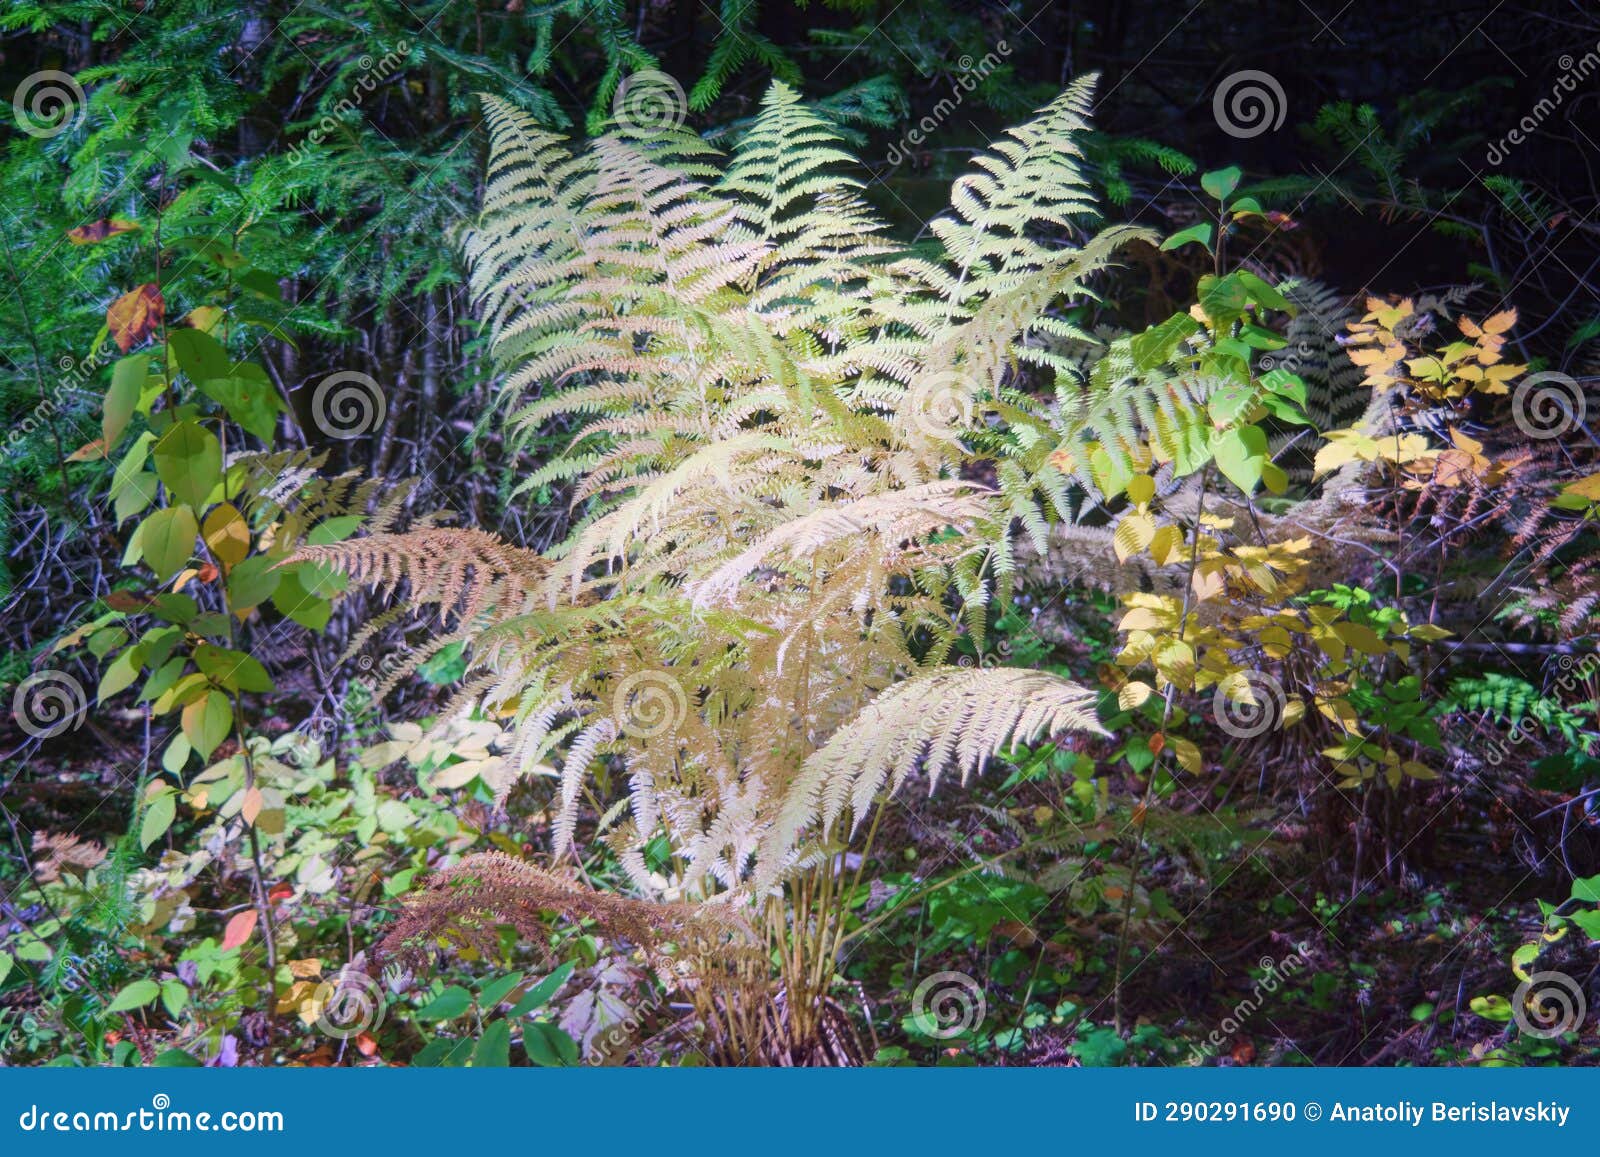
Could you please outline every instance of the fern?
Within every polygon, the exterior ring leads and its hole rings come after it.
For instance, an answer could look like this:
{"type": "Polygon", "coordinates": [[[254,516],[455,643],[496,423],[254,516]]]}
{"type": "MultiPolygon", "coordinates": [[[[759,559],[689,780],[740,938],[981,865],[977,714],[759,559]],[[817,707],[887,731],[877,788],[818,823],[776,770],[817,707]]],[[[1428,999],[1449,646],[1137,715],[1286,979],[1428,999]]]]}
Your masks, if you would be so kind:
{"type": "MultiPolygon", "coordinates": [[[[567,452],[528,473],[523,486],[569,483],[575,521],[565,542],[537,556],[475,532],[436,529],[305,548],[296,556],[437,608],[446,633],[467,643],[468,676],[456,703],[504,720],[514,735],[507,758],[520,769],[559,764],[553,850],[572,849],[602,760],[625,791],[596,830],[643,894],[766,906],[767,896],[831,870],[814,852],[851,829],[918,768],[968,777],[1006,745],[1060,729],[1098,730],[1090,692],[1056,676],[1025,670],[972,672],[946,667],[962,623],[981,633],[997,576],[1011,570],[1013,528],[1044,542],[1047,504],[1067,505],[1067,480],[1048,463],[1052,415],[1014,384],[1033,341],[1077,342],[1059,303],[1092,297],[1088,282],[1137,231],[1118,228],[1079,238],[1095,211],[1079,161],[1091,86],[1081,81],[979,161],[980,172],[955,184],[950,214],[933,223],[947,260],[911,256],[896,248],[864,202],[837,130],[777,82],[729,161],[714,168],[704,144],[676,136],[642,139],[619,127],[577,152],[509,105],[489,100],[492,152],[483,213],[465,239],[500,370],[503,421],[518,439],[564,430],[567,452]]],[[[786,975],[788,1032],[814,1037],[826,960],[786,975]]]]}

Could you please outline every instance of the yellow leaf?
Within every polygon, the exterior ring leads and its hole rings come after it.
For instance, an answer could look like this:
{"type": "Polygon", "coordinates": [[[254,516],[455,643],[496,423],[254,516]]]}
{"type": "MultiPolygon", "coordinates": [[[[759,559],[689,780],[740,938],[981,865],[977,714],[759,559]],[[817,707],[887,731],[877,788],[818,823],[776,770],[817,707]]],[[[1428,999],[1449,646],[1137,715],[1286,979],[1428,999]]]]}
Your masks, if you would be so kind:
{"type": "Polygon", "coordinates": [[[1509,330],[1517,321],[1517,310],[1513,308],[1495,314],[1486,319],[1482,324],[1482,329],[1489,334],[1498,334],[1509,330]]]}
{"type": "Polygon", "coordinates": [[[1171,524],[1159,526],[1152,537],[1149,547],[1151,555],[1158,564],[1164,565],[1177,554],[1184,541],[1183,533],[1179,527],[1171,524]]]}
{"type": "Polygon", "coordinates": [[[215,507],[207,514],[201,529],[202,537],[207,547],[223,566],[231,568],[248,557],[250,549],[250,537],[249,528],[242,514],[230,503],[222,503],[215,507]]]}
{"type": "Polygon", "coordinates": [[[1140,706],[1149,699],[1153,692],[1152,688],[1147,684],[1141,681],[1128,681],[1120,690],[1118,696],[1119,706],[1124,710],[1131,710],[1140,706]]]}
{"type": "Polygon", "coordinates": [[[1155,484],[1153,479],[1147,475],[1138,475],[1129,482],[1127,489],[1127,494],[1130,500],[1136,504],[1146,504],[1155,496],[1155,484]]]}
{"type": "Polygon", "coordinates": [[[1168,743],[1181,767],[1192,774],[1200,774],[1204,767],[1203,757],[1198,746],[1188,739],[1168,735],[1168,743]]]}
{"type": "Polygon", "coordinates": [[[1388,648],[1373,630],[1361,624],[1346,621],[1333,624],[1332,630],[1343,642],[1364,654],[1374,656],[1387,654],[1388,648]]]}
{"type": "Polygon", "coordinates": [[[1114,550],[1120,562],[1143,550],[1152,540],[1156,529],[1154,521],[1148,515],[1136,513],[1125,514],[1118,524],[1113,537],[1114,550]]]}

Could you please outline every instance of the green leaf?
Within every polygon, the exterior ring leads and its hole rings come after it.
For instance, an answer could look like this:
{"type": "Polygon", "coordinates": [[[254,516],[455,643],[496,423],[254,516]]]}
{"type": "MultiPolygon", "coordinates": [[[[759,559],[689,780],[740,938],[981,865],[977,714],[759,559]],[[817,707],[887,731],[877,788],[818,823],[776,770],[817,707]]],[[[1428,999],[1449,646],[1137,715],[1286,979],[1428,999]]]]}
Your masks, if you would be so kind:
{"type": "Polygon", "coordinates": [[[544,1022],[534,1022],[524,1026],[524,1046],[529,1058],[534,1064],[546,1067],[572,1066],[577,1064],[579,1056],[577,1046],[570,1036],[558,1027],[544,1022]]]}
{"type": "Polygon", "coordinates": [[[265,555],[255,555],[245,559],[230,571],[227,578],[227,590],[230,608],[238,614],[260,605],[273,597],[283,576],[283,571],[273,569],[274,563],[282,561],[265,555]]]}
{"type": "Polygon", "coordinates": [[[1259,427],[1248,425],[1219,432],[1213,440],[1213,450],[1219,470],[1246,494],[1252,493],[1262,477],[1262,467],[1266,460],[1267,448],[1267,436],[1259,427]]]}
{"type": "Polygon", "coordinates": [[[159,582],[164,583],[177,574],[192,558],[198,526],[195,516],[187,506],[176,506],[152,512],[136,530],[138,553],[155,573],[159,582]]]}
{"type": "Polygon", "coordinates": [[[195,649],[194,658],[196,663],[212,682],[228,690],[265,693],[274,690],[273,681],[262,664],[251,656],[237,651],[209,644],[202,644],[195,649]]]}
{"type": "Polygon", "coordinates": [[[1136,369],[1147,370],[1167,364],[1178,344],[1201,329],[1200,323],[1186,313],[1179,313],[1131,338],[1130,347],[1136,369]]]}
{"type": "Polygon", "coordinates": [[[1600,903],[1600,873],[1592,877],[1575,879],[1572,886],[1571,899],[1577,901],[1591,903],[1600,903]]]}
{"type": "Polygon", "coordinates": [[[518,971],[507,976],[487,983],[481,988],[479,995],[479,1004],[486,1010],[497,1008],[509,992],[519,984],[524,976],[524,972],[518,971]]]}
{"type": "Polygon", "coordinates": [[[141,850],[147,850],[165,834],[175,819],[176,795],[170,791],[166,791],[156,797],[146,809],[141,821],[140,834],[141,850]]]}
{"type": "Polygon", "coordinates": [[[1172,235],[1164,240],[1159,247],[1162,251],[1174,250],[1190,243],[1197,243],[1203,246],[1207,251],[1211,251],[1212,225],[1208,222],[1201,222],[1172,235]]]}
{"type": "Polygon", "coordinates": [[[1235,275],[1245,290],[1250,300],[1263,307],[1291,314],[1297,312],[1295,307],[1278,291],[1258,276],[1246,270],[1238,270],[1235,275]]]}
{"type": "Polygon", "coordinates": [[[161,996],[163,1005],[173,1017],[179,1016],[187,1006],[189,998],[189,993],[187,988],[181,981],[174,979],[163,982],[161,986],[161,996]]]}
{"type": "Polygon", "coordinates": [[[491,1022],[485,1029],[477,1044],[471,1062],[473,1068],[496,1067],[510,1067],[510,1027],[507,1021],[498,1019],[491,1022]]]}
{"type": "Polygon", "coordinates": [[[203,760],[208,758],[232,730],[233,714],[231,702],[222,691],[212,690],[184,707],[182,715],[183,732],[203,760]]]}
{"type": "Polygon", "coordinates": [[[513,1009],[510,1015],[513,1019],[522,1017],[546,1004],[562,986],[573,971],[576,965],[576,961],[567,961],[554,970],[551,974],[529,989],[513,1009]]]}
{"type": "Polygon", "coordinates": [[[327,519],[311,529],[307,534],[305,542],[309,545],[329,545],[346,539],[359,528],[363,519],[361,515],[347,515],[327,519]]]}
{"type": "Polygon", "coordinates": [[[173,1047],[165,1050],[157,1056],[153,1063],[155,1067],[203,1067],[201,1062],[181,1048],[173,1047]]]}
{"type": "Polygon", "coordinates": [[[1197,284],[1199,303],[1216,330],[1223,330],[1242,317],[1249,298],[1245,288],[1237,274],[1230,274],[1220,278],[1207,273],[1197,284]]]}
{"type": "Polygon", "coordinates": [[[168,342],[173,351],[179,366],[190,378],[198,382],[227,377],[230,371],[230,361],[224,347],[209,334],[194,328],[179,327],[168,330],[168,342]]]}
{"type": "Polygon", "coordinates": [[[136,645],[125,649],[103,672],[97,692],[98,701],[103,703],[131,685],[137,678],[142,668],[144,653],[144,647],[136,645]]]}
{"type": "Polygon", "coordinates": [[[472,994],[465,988],[458,985],[453,985],[446,988],[428,1004],[415,1014],[416,1019],[427,1021],[440,1021],[452,1019],[462,1015],[472,1006],[472,994]]]}
{"type": "Polygon", "coordinates": [[[177,500],[198,509],[204,507],[209,496],[220,480],[222,459],[220,443],[215,435],[191,419],[176,424],[157,441],[153,454],[157,474],[177,500]]]}
{"type": "Polygon", "coordinates": [[[120,990],[107,1008],[107,1012],[120,1012],[141,1008],[155,1000],[160,994],[160,985],[154,979],[140,979],[132,982],[120,990]]]}
{"type": "Polygon", "coordinates": [[[1202,188],[1212,197],[1220,202],[1225,202],[1238,186],[1242,175],[1241,169],[1237,166],[1229,166],[1225,168],[1205,173],[1201,177],[1202,188]]]}
{"type": "Polygon", "coordinates": [[[274,300],[281,300],[282,293],[278,278],[269,272],[253,268],[240,271],[235,278],[241,286],[261,296],[274,300]]]}
{"type": "Polygon", "coordinates": [[[1567,918],[1579,928],[1590,941],[1600,941],[1600,910],[1586,910],[1573,913],[1567,918]]]}
{"type": "Polygon", "coordinates": [[[116,446],[136,410],[148,372],[149,357],[143,353],[120,359],[113,368],[111,384],[105,396],[102,417],[102,435],[108,457],[116,446]]]}
{"type": "Polygon", "coordinates": [[[331,617],[331,603],[308,592],[302,582],[299,568],[278,571],[281,577],[272,599],[274,607],[296,622],[313,630],[322,631],[331,617]]]}
{"type": "Polygon", "coordinates": [[[233,367],[230,375],[201,382],[200,389],[223,406],[231,419],[264,443],[271,445],[276,431],[278,414],[286,410],[281,398],[264,370],[252,363],[239,363],[233,367]]]}

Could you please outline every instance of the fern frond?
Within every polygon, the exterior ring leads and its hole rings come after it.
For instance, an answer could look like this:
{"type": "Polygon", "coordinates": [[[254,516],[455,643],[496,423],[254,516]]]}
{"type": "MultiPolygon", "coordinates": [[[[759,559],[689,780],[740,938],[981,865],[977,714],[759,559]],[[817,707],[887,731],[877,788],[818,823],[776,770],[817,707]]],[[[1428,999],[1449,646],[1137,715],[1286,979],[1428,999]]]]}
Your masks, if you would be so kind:
{"type": "Polygon", "coordinates": [[[1063,730],[1107,734],[1097,721],[1095,692],[1047,672],[1018,668],[938,671],[910,679],[883,693],[806,760],[772,828],[763,842],[763,868],[769,881],[802,831],[813,825],[826,833],[850,810],[852,829],[863,821],[880,795],[893,796],[916,769],[926,769],[931,792],[944,773],[954,771],[965,783],[975,771],[1005,748],[1063,730]]]}

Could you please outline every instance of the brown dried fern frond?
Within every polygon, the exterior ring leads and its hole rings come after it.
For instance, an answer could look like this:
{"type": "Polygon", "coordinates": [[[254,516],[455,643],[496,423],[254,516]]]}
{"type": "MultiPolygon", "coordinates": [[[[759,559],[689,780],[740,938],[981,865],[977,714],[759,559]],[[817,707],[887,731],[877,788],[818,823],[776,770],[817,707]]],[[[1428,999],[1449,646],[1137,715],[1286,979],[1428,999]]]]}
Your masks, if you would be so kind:
{"type": "Polygon", "coordinates": [[[410,603],[437,606],[441,622],[480,626],[499,622],[532,609],[550,568],[548,562],[535,552],[509,545],[490,533],[473,529],[431,527],[399,534],[376,534],[341,543],[300,547],[288,561],[318,563],[384,593],[393,593],[401,581],[408,582],[410,603]]]}
{"type": "Polygon", "coordinates": [[[379,954],[426,967],[438,952],[469,947],[490,957],[499,951],[497,929],[505,924],[515,928],[530,945],[546,944],[551,913],[594,930],[609,940],[638,950],[668,988],[707,986],[715,988],[766,982],[768,966],[758,938],[734,905],[643,900],[597,889],[497,851],[472,855],[430,877],[425,887],[409,896],[393,930],[379,945],[379,954]]]}

